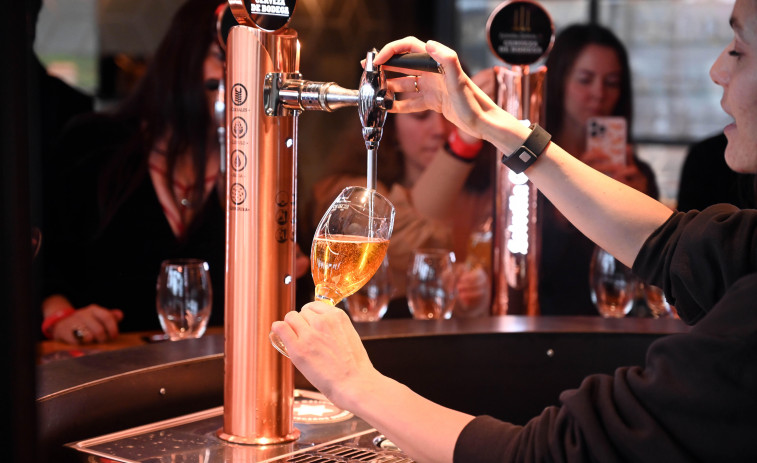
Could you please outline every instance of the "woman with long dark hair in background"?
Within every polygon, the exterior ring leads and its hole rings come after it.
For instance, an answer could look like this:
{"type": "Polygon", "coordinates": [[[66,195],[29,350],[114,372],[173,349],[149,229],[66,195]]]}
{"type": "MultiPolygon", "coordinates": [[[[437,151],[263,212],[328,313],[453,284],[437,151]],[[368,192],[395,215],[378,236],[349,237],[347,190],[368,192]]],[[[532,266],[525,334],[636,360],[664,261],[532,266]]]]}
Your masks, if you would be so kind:
{"type": "Polygon", "coordinates": [[[63,136],[56,151],[57,168],[55,220],[47,244],[46,298],[43,302],[43,331],[46,336],[68,343],[104,342],[123,331],[160,329],[155,307],[156,280],[162,259],[188,257],[203,259],[209,263],[214,295],[210,324],[220,324],[223,316],[224,223],[225,217],[217,189],[219,166],[219,144],[212,112],[219,81],[223,76],[224,56],[217,39],[215,13],[222,0],[189,0],[176,13],[145,74],[131,95],[113,111],[92,114],[77,120],[63,136]]]}
{"type": "MultiPolygon", "coordinates": [[[[581,161],[602,172],[654,198],[659,197],[653,169],[635,156],[631,144],[627,142],[625,164],[613,163],[603,151],[587,148],[587,125],[591,117],[616,116],[626,119],[627,134],[631,133],[633,111],[631,73],[626,48],[611,30],[596,24],[575,24],[567,27],[559,33],[547,60],[546,111],[545,129],[553,134],[553,139],[581,161]]],[[[598,315],[590,299],[589,272],[591,258],[595,245],[564,217],[544,195],[539,192],[539,206],[542,234],[542,245],[539,270],[539,301],[541,313],[547,315],[598,315]]]]}

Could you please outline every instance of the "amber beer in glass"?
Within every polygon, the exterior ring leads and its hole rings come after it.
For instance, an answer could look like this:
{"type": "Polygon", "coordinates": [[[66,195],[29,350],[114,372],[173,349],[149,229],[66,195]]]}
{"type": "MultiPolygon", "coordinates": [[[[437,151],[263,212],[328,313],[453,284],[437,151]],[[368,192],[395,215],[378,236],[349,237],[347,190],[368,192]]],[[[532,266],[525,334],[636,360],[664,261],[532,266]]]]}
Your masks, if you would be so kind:
{"type": "MultiPolygon", "coordinates": [[[[375,190],[356,186],[352,186],[344,189],[334,201],[322,218],[316,230],[311,249],[311,269],[316,289],[314,298],[334,305],[344,298],[354,293],[369,280],[380,266],[386,254],[393,226],[395,211],[391,202],[375,190]]],[[[271,333],[271,342],[282,354],[287,355],[284,346],[275,334],[271,333]]]]}

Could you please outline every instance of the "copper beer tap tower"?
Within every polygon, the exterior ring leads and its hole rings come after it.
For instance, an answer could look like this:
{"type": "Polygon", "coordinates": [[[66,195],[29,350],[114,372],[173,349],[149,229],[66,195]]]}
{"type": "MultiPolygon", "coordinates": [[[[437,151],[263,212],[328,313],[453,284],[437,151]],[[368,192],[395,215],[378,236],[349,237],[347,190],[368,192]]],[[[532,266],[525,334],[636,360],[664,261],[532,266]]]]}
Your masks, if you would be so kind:
{"type": "Polygon", "coordinates": [[[381,67],[373,65],[374,50],[368,52],[358,90],[349,90],[330,82],[304,81],[299,71],[300,46],[296,30],[286,27],[295,5],[295,0],[229,0],[229,8],[237,24],[230,28],[226,42],[227,66],[225,79],[226,189],[226,259],[224,425],[218,432],[220,438],[235,443],[267,445],[294,441],[299,435],[293,420],[294,372],[291,362],[272,347],[268,338],[271,324],[295,308],[295,255],[296,169],[299,113],[306,110],[329,111],[348,106],[357,106],[367,151],[369,188],[374,188],[376,181],[376,156],[387,112],[393,104],[393,94],[387,90],[385,77],[381,67]]]}
{"type": "MultiPolygon", "coordinates": [[[[537,191],[525,174],[515,174],[498,161],[496,168],[494,226],[492,253],[493,315],[516,314],[539,315],[538,292],[538,271],[541,246],[541,235],[538,218],[537,201],[537,191]]],[[[487,25],[487,37],[492,52],[511,67],[497,67],[497,104],[519,119],[539,123],[544,120],[544,92],[547,70],[543,65],[533,70],[530,66],[547,55],[554,40],[554,28],[551,18],[541,5],[531,0],[514,0],[501,3],[490,15],[487,25]]]]}
{"type": "MultiPolygon", "coordinates": [[[[295,221],[298,118],[301,111],[328,111],[357,105],[367,152],[367,188],[375,188],[378,149],[387,112],[393,105],[393,94],[387,90],[383,69],[373,64],[374,50],[368,52],[358,90],[345,89],[332,82],[304,81],[299,71],[300,46],[297,32],[287,26],[297,0],[229,0],[229,10],[238,24],[230,28],[226,42],[227,65],[224,85],[225,131],[226,249],[224,425],[217,433],[221,439],[235,443],[266,445],[294,441],[300,434],[294,426],[294,370],[291,362],[272,347],[268,337],[272,323],[295,308],[295,221]]],[[[500,55],[501,48],[515,32],[517,40],[533,37],[534,29],[542,39],[546,32],[548,47],[540,40],[540,56],[546,53],[554,38],[550,16],[537,4],[529,0],[508,1],[494,12],[510,21],[505,28],[489,19],[490,40],[497,33],[502,42],[491,42],[493,51],[506,60],[521,53],[500,55]]],[[[530,73],[528,66],[515,66],[510,74],[499,73],[500,99],[514,115],[538,122],[544,73],[530,73]]],[[[495,233],[494,254],[495,315],[504,295],[506,305],[512,289],[535,288],[535,251],[526,257],[514,255],[504,242],[497,242],[495,233]]],[[[514,223],[500,200],[512,192],[512,182],[500,171],[497,178],[497,226],[507,231],[508,240],[514,223]]],[[[438,72],[438,65],[426,55],[395,55],[386,65],[438,72]]],[[[530,186],[528,204],[535,204],[535,190],[530,186]]]]}

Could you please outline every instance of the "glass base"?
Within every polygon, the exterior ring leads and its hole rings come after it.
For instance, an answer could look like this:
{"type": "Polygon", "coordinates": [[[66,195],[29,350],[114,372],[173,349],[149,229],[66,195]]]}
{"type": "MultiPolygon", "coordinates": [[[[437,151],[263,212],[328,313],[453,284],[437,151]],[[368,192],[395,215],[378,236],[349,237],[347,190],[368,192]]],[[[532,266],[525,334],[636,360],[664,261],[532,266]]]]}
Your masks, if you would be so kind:
{"type": "Polygon", "coordinates": [[[270,331],[269,335],[269,339],[272,345],[276,350],[287,358],[289,358],[287,350],[280,338],[276,333],[270,331]]]}

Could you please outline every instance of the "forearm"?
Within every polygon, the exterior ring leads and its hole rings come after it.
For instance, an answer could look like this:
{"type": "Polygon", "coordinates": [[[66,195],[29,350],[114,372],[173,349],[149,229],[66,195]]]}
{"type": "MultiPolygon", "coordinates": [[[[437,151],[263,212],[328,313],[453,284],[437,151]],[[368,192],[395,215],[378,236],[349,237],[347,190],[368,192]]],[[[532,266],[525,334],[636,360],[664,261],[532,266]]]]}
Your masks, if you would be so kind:
{"type": "Polygon", "coordinates": [[[458,160],[445,152],[439,152],[413,186],[410,192],[411,200],[417,212],[426,217],[439,220],[449,219],[454,212],[450,206],[459,194],[474,164],[458,160]]]}
{"type": "Polygon", "coordinates": [[[372,381],[349,401],[349,408],[386,436],[413,459],[419,462],[452,462],[455,444],[461,431],[474,417],[444,407],[428,400],[415,393],[404,385],[390,378],[378,374],[376,379],[372,381]]]}
{"type": "MultiPolygon", "coordinates": [[[[650,197],[608,177],[584,164],[554,143],[550,143],[545,151],[526,173],[535,186],[552,202],[563,215],[589,238],[630,267],[641,247],[650,234],[666,221],[673,211],[650,197]]],[[[502,118],[503,122],[492,122],[486,118],[482,118],[484,135],[503,152],[509,154],[516,150],[528,135],[529,129],[515,125],[504,126],[508,118],[502,118]]]]}

